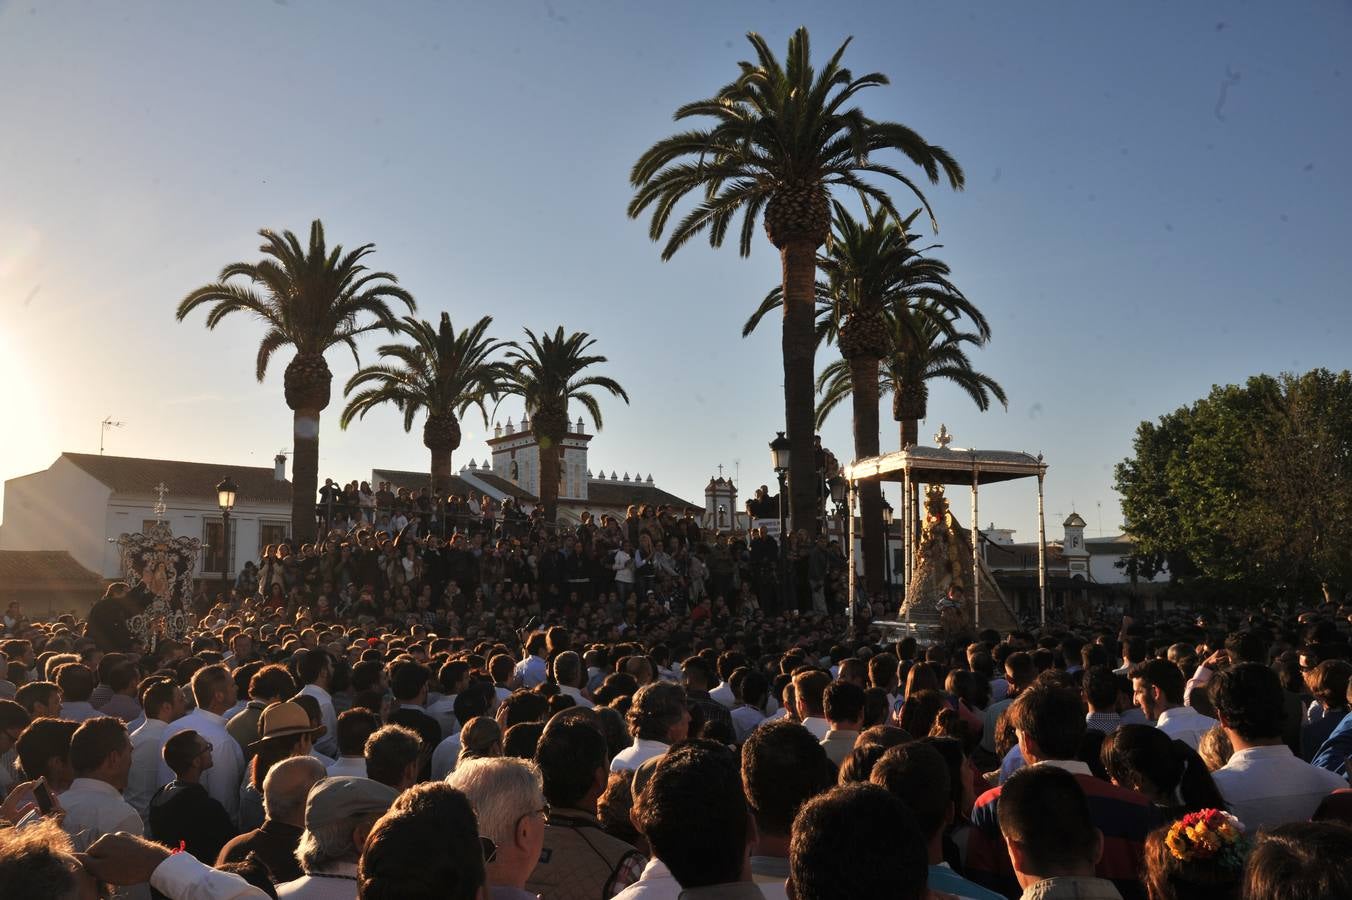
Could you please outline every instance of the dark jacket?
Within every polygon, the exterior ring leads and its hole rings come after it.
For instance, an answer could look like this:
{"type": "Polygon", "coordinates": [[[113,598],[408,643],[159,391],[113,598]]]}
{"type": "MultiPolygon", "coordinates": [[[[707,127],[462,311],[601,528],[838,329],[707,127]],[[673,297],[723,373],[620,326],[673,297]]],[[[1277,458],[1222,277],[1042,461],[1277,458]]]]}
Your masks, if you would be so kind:
{"type": "Polygon", "coordinates": [[[176,849],[182,841],[187,852],[206,865],[213,865],[225,844],[235,836],[235,830],[223,806],[208,794],[202,785],[194,783],[183,783],[176,780],[160,788],[151,798],[148,814],[151,839],[176,849]]]}
{"type": "Polygon", "coordinates": [[[300,828],[271,820],[265,820],[262,826],[232,839],[223,848],[216,861],[216,867],[225,863],[244,862],[250,852],[254,852],[269,870],[273,883],[278,884],[300,878],[304,874],[295,858],[295,852],[303,832],[300,828]]]}
{"type": "Polygon", "coordinates": [[[116,598],[105,596],[94,603],[87,618],[87,634],[103,652],[129,652],[133,647],[133,638],[128,627],[128,620],[145,608],[153,598],[143,584],[137,584],[124,598],[116,598]]]}

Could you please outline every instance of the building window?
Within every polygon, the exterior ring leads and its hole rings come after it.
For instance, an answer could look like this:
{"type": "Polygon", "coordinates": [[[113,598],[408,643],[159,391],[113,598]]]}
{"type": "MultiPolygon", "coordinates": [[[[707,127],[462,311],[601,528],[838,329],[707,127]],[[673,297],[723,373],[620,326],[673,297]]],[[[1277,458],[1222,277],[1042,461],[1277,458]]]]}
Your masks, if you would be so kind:
{"type": "Polygon", "coordinates": [[[281,522],[260,522],[258,549],[261,558],[261,551],[269,545],[285,543],[288,535],[289,527],[287,523],[281,522]]]}
{"type": "MultiPolygon", "coordinates": [[[[222,564],[224,559],[222,553],[224,547],[222,521],[218,519],[206,519],[203,523],[202,541],[204,545],[202,571],[207,572],[219,573],[223,571],[222,564]]],[[[230,525],[229,560],[225,562],[225,572],[232,572],[234,568],[234,561],[237,557],[237,544],[236,540],[238,520],[231,519],[230,525]]]]}

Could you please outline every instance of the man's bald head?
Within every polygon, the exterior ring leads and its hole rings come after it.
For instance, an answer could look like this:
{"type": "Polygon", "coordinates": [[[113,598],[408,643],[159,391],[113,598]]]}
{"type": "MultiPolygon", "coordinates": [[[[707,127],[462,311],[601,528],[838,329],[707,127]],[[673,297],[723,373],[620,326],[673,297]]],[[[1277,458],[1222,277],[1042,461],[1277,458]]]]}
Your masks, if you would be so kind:
{"type": "Polygon", "coordinates": [[[265,813],[267,819],[300,827],[304,825],[304,808],[310,788],[326,776],[325,766],[311,755],[286,758],[272,767],[265,778],[263,788],[265,813]]]}

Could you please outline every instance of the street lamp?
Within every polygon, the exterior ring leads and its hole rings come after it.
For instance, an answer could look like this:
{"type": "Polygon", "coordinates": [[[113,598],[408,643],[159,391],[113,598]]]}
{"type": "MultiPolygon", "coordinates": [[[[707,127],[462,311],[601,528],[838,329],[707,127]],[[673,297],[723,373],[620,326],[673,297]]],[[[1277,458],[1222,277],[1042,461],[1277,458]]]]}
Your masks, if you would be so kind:
{"type": "Polygon", "coordinates": [[[236,503],[237,486],[228,475],[220,481],[216,487],[218,494],[218,504],[222,512],[222,549],[221,566],[222,600],[229,602],[229,580],[228,576],[229,562],[229,529],[230,513],[236,503]]]}
{"type": "Polygon", "coordinates": [[[787,487],[786,477],[790,467],[790,455],[791,443],[781,430],[769,445],[772,457],[772,466],[777,476],[779,493],[779,560],[780,564],[779,579],[781,612],[786,605],[788,596],[786,519],[785,498],[787,487]]]}
{"type": "Polygon", "coordinates": [[[882,509],[882,515],[884,526],[884,557],[889,610],[893,606],[892,554],[890,538],[891,528],[894,518],[894,510],[884,499],[882,509]]]}

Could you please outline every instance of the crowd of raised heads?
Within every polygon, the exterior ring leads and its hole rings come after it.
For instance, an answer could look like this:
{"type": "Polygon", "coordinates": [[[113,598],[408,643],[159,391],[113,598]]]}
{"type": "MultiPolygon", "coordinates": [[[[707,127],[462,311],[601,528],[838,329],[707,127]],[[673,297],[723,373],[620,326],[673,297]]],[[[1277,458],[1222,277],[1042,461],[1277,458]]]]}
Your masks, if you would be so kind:
{"type": "MultiPolygon", "coordinates": [[[[623,518],[582,512],[578,524],[547,525],[542,510],[526,513],[509,499],[485,516],[451,517],[425,493],[401,491],[404,505],[374,507],[372,520],[340,511],[325,521],[321,540],[297,545],[283,541],[261,547],[258,562],[246,561],[229,589],[208,581],[187,604],[197,617],[228,617],[240,611],[239,604],[260,604],[294,622],[297,616],[403,628],[421,625],[442,634],[478,636],[504,622],[515,630],[530,622],[557,622],[588,638],[610,642],[661,617],[709,622],[726,631],[734,620],[760,621],[804,614],[843,614],[846,559],[838,542],[791,532],[783,545],[763,529],[717,532],[703,528],[695,509],[656,505],[631,506],[623,518]]],[[[887,603],[879,596],[874,607],[859,610],[860,617],[882,617],[887,603]]]]}
{"type": "Polygon", "coordinates": [[[718,618],[642,603],[621,629],[541,605],[546,627],[529,628],[502,603],[464,630],[248,600],[214,606],[180,639],[136,636],[117,618],[138,608],[137,592],[115,584],[86,617],[31,621],[13,606],[2,620],[0,671],[0,897],[92,898],[109,885],[122,896],[225,900],[249,898],[473,898],[585,900],[691,898],[1104,898],[1289,900],[1352,896],[1352,822],[1349,609],[1322,607],[1000,634],[986,630],[946,644],[847,632],[831,614],[718,618]]]}

